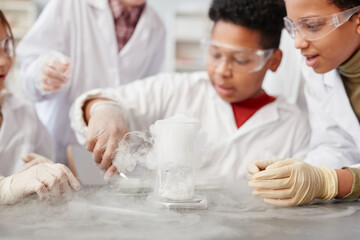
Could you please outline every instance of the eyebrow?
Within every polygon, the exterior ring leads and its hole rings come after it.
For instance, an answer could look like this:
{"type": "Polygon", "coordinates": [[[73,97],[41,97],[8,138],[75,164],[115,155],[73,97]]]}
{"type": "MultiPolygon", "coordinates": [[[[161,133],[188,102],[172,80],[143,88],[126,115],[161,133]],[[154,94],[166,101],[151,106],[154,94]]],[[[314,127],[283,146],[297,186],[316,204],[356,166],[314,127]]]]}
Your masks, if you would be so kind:
{"type": "MultiPolygon", "coordinates": [[[[309,16],[308,16],[300,18],[301,19],[312,18],[317,17],[321,17],[330,16],[328,15],[323,16],[315,15],[311,15],[309,16]]],[[[332,14],[331,13],[331,15],[332,15],[332,14]]]]}
{"type": "Polygon", "coordinates": [[[302,19],[312,18],[325,17],[331,17],[332,15],[342,13],[340,12],[336,12],[334,13],[330,13],[326,15],[312,15],[300,18],[299,20],[302,19]]]}

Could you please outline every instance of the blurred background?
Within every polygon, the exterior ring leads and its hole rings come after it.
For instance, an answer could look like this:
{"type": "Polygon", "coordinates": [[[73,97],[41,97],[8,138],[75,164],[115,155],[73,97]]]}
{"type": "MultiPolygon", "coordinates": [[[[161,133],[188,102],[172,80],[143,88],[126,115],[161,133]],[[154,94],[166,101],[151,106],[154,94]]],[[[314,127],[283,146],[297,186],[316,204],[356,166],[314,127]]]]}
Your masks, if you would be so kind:
{"type": "MultiPolygon", "coordinates": [[[[207,13],[211,0],[147,0],[147,3],[151,5],[157,12],[160,16],[165,24],[167,29],[167,36],[166,57],[163,66],[163,71],[185,71],[202,70],[204,67],[200,45],[200,40],[205,37],[209,37],[210,32],[212,25],[208,18],[207,13]]],[[[49,0],[0,0],[0,9],[4,12],[12,27],[16,40],[19,41],[27,32],[46,5],[49,0]]],[[[14,69],[18,68],[18,64],[14,69]]]]}

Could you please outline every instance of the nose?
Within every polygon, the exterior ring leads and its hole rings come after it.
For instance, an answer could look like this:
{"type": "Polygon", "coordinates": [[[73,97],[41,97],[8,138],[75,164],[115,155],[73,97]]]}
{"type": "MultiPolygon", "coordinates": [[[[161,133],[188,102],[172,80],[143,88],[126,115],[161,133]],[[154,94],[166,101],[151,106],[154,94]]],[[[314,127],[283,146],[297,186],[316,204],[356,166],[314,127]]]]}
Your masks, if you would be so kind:
{"type": "Polygon", "coordinates": [[[0,66],[4,66],[7,62],[7,58],[6,54],[2,51],[0,51],[0,66]]]}
{"type": "Polygon", "coordinates": [[[0,48],[0,68],[3,68],[9,65],[11,61],[11,60],[0,48]]]}
{"type": "Polygon", "coordinates": [[[232,68],[232,64],[228,61],[228,59],[224,58],[226,59],[222,59],[219,64],[216,68],[216,72],[217,74],[226,75],[230,75],[231,73],[232,68]]]}
{"type": "Polygon", "coordinates": [[[303,38],[301,34],[297,31],[295,33],[295,38],[294,45],[296,49],[303,49],[307,47],[309,43],[308,42],[308,41],[303,38]]]}

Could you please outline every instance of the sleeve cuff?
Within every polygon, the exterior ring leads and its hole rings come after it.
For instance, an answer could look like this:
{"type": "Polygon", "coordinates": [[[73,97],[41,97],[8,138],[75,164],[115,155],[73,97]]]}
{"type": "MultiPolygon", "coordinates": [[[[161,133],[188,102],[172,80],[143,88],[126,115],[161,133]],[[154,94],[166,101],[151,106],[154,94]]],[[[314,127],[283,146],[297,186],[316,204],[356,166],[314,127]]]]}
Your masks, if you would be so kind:
{"type": "Polygon", "coordinates": [[[345,199],[352,200],[360,198],[360,169],[356,168],[344,167],[341,169],[344,169],[349,170],[352,174],[354,178],[354,182],[352,186],[351,192],[347,195],[341,199],[345,199]]]}

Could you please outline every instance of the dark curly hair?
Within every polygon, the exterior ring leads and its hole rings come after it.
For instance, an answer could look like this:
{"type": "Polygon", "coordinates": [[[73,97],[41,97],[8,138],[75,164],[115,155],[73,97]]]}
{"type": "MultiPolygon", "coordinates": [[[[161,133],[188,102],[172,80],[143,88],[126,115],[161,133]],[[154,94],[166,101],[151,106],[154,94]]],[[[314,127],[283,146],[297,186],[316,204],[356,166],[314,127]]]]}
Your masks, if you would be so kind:
{"type": "Polygon", "coordinates": [[[209,12],[209,16],[212,21],[216,22],[220,20],[233,23],[254,30],[259,31],[261,34],[260,46],[265,49],[274,48],[278,48],[280,41],[281,33],[283,26],[283,19],[286,15],[286,12],[284,0],[213,0],[209,12]]]}
{"type": "Polygon", "coordinates": [[[338,8],[342,10],[346,10],[360,5],[360,1],[358,0],[328,0],[329,4],[337,6],[338,8]]]}

